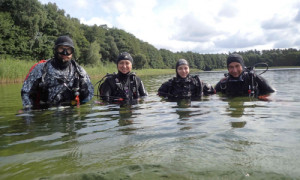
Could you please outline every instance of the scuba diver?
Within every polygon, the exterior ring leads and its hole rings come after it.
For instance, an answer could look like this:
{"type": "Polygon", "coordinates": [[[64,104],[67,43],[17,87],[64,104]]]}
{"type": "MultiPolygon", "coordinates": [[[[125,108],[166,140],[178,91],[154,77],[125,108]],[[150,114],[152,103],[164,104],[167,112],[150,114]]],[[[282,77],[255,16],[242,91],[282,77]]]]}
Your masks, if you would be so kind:
{"type": "MultiPolygon", "coordinates": [[[[229,96],[243,96],[248,95],[253,97],[257,97],[271,93],[275,92],[275,91],[268,83],[264,78],[259,75],[255,74],[254,70],[255,64],[254,67],[246,68],[244,65],[244,61],[241,55],[237,54],[232,54],[227,58],[227,62],[228,74],[225,74],[225,78],[221,79],[217,84],[215,87],[216,91],[225,94],[229,96]]],[[[267,65],[268,64],[262,63],[258,63],[261,64],[267,65]]],[[[267,71],[267,69],[263,72],[263,73],[267,71]]]]}
{"type": "Polygon", "coordinates": [[[107,102],[114,102],[112,103],[118,102],[122,102],[136,100],[140,97],[145,96],[147,96],[147,93],[144,87],[144,85],[140,78],[135,75],[136,74],[131,72],[132,69],[133,59],[129,53],[125,52],[124,52],[119,55],[119,56],[117,60],[117,65],[118,73],[108,74],[104,77],[98,82],[95,84],[99,83],[98,90],[101,99],[107,102]],[[106,78],[104,82],[101,85],[101,83],[105,77],[106,78]]]}
{"type": "Polygon", "coordinates": [[[174,99],[174,100],[178,99],[189,98],[199,98],[203,95],[215,94],[215,92],[214,88],[210,85],[202,82],[200,79],[199,75],[195,75],[193,76],[189,74],[189,64],[187,60],[183,59],[179,59],[176,64],[176,77],[174,77],[161,85],[161,86],[158,90],[158,95],[161,96],[165,97],[169,99],[174,99]]]}
{"type": "Polygon", "coordinates": [[[35,108],[33,109],[47,108],[51,106],[83,104],[90,100],[93,96],[93,86],[88,75],[84,69],[80,66],[72,59],[75,48],[72,39],[68,36],[59,36],[55,42],[54,51],[54,57],[46,61],[39,62],[32,67],[25,80],[22,87],[21,92],[22,100],[24,108],[35,108]]]}

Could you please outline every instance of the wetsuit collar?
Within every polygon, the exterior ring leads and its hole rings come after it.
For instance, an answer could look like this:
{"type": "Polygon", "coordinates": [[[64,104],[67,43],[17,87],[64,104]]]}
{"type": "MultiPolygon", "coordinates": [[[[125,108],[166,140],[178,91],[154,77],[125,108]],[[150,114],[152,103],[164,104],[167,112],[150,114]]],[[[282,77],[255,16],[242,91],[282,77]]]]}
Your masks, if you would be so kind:
{"type": "Polygon", "coordinates": [[[120,81],[124,81],[127,80],[127,79],[130,75],[132,73],[128,72],[127,74],[123,74],[122,72],[118,71],[118,74],[117,74],[119,78],[120,81]]]}
{"type": "Polygon", "coordinates": [[[190,75],[188,74],[186,78],[183,78],[177,74],[176,79],[179,81],[185,81],[190,79],[190,75]]]}

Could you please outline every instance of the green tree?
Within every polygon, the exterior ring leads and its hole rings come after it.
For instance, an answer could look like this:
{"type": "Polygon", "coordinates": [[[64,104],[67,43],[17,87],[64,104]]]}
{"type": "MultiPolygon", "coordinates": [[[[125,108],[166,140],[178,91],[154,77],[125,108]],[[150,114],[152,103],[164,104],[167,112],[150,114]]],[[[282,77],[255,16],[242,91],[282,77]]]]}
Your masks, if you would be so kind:
{"type": "Polygon", "coordinates": [[[198,54],[196,54],[195,61],[194,60],[195,65],[198,69],[202,69],[203,71],[204,67],[204,59],[202,55],[198,54]]]}
{"type": "Polygon", "coordinates": [[[146,56],[142,54],[138,54],[133,57],[134,61],[134,68],[137,69],[142,69],[147,63],[146,56]]]}
{"type": "Polygon", "coordinates": [[[86,57],[85,64],[93,66],[94,65],[96,65],[100,63],[101,55],[99,52],[100,52],[100,45],[95,41],[92,43],[91,43],[89,48],[86,54],[86,57]]]}
{"type": "Polygon", "coordinates": [[[16,25],[17,25],[27,30],[27,35],[33,38],[38,31],[39,33],[40,27],[43,27],[46,20],[46,14],[44,10],[43,12],[43,7],[39,1],[37,0],[2,0],[2,2],[0,5],[0,10],[5,12],[5,11],[10,13],[16,25]]]}
{"type": "Polygon", "coordinates": [[[174,67],[174,66],[176,62],[177,61],[174,53],[168,50],[164,49],[160,49],[159,51],[161,55],[163,62],[166,68],[170,68],[174,67]]]}
{"type": "Polygon", "coordinates": [[[54,43],[49,41],[49,39],[47,35],[43,35],[42,33],[38,33],[31,41],[32,47],[31,45],[31,50],[32,54],[35,58],[39,60],[44,59],[48,59],[52,57],[53,57],[53,49],[54,43]]]}
{"type": "Polygon", "coordinates": [[[113,37],[111,36],[106,36],[105,41],[104,47],[101,49],[101,53],[104,60],[105,61],[115,62],[117,59],[119,54],[119,50],[115,42],[113,37]]]}
{"type": "Polygon", "coordinates": [[[0,12],[0,45],[1,43],[0,50],[0,54],[12,54],[15,48],[15,44],[16,30],[17,26],[15,27],[14,28],[14,23],[9,13],[7,12],[0,12]]]}

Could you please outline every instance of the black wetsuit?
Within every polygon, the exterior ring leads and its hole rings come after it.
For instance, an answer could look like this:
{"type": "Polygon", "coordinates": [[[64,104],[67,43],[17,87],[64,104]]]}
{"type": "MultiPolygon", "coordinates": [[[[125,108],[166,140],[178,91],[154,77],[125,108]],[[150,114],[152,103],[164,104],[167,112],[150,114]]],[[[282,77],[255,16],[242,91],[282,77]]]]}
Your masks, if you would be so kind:
{"type": "Polygon", "coordinates": [[[144,87],[144,85],[140,78],[138,77],[133,73],[124,74],[120,72],[117,73],[119,74],[108,74],[104,82],[98,87],[98,91],[100,92],[100,96],[102,100],[109,101],[119,101],[120,98],[126,100],[138,99],[139,97],[143,96],[147,96],[147,93],[144,87]]]}
{"type": "Polygon", "coordinates": [[[179,98],[198,98],[202,96],[203,95],[214,94],[215,92],[214,88],[210,85],[202,82],[199,77],[198,75],[193,76],[189,75],[185,78],[177,77],[175,77],[162,84],[160,88],[158,90],[158,95],[161,96],[170,98],[174,99],[179,98]]]}
{"type": "Polygon", "coordinates": [[[229,96],[239,96],[252,95],[256,96],[265,95],[276,91],[268,84],[268,83],[264,78],[259,75],[254,74],[247,72],[244,71],[238,78],[235,78],[230,75],[227,77],[219,81],[215,88],[217,92],[220,92],[229,96]]]}

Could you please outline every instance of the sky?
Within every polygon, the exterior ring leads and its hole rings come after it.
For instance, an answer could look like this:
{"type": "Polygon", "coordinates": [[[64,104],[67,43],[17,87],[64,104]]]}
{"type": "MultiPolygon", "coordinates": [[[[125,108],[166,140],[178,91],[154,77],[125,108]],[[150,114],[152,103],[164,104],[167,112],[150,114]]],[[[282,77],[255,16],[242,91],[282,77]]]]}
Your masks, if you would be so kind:
{"type": "Polygon", "coordinates": [[[300,0],[38,0],[45,5],[49,2],[57,4],[58,8],[63,10],[72,17],[79,19],[81,23],[88,25],[101,25],[105,24],[110,28],[114,27],[130,33],[142,41],[150,43],[158,49],[166,49],[174,52],[183,51],[190,51],[200,53],[226,53],[238,51],[280,49],[293,48],[300,49],[300,0]]]}

